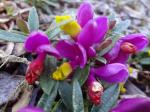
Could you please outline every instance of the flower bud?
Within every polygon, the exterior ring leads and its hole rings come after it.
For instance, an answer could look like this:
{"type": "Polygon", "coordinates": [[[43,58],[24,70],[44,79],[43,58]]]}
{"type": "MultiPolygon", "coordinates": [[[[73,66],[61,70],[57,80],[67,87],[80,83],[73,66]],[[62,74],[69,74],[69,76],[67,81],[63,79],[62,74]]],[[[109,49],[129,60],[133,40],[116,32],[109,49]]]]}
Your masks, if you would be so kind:
{"type": "Polygon", "coordinates": [[[67,78],[70,74],[72,71],[73,70],[71,65],[69,64],[71,63],[66,62],[64,63],[52,74],[52,78],[56,80],[63,80],[67,78]]]}
{"type": "Polygon", "coordinates": [[[93,82],[92,82],[90,86],[88,88],[88,94],[90,101],[96,105],[99,105],[101,103],[101,99],[103,92],[103,88],[101,84],[99,82],[95,81],[93,82]]]}
{"type": "Polygon", "coordinates": [[[136,53],[137,49],[137,47],[131,43],[127,42],[125,42],[121,45],[121,49],[123,52],[131,54],[132,53],[136,53]]]}
{"type": "Polygon", "coordinates": [[[38,81],[38,79],[44,68],[44,62],[42,60],[38,59],[35,60],[30,63],[26,73],[26,79],[29,84],[33,84],[37,79],[38,81]]]}

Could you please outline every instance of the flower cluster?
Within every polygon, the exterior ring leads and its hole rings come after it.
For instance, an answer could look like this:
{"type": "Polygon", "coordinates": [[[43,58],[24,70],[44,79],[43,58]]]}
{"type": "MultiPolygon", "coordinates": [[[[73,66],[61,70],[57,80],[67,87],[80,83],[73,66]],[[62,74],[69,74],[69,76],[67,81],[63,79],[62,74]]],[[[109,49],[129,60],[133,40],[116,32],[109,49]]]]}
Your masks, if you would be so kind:
{"type": "Polygon", "coordinates": [[[103,88],[101,84],[97,79],[105,81],[109,83],[118,83],[125,82],[129,76],[127,65],[127,61],[130,55],[135,53],[145,48],[148,44],[148,40],[144,35],[140,34],[133,34],[121,37],[109,51],[101,57],[106,58],[107,62],[106,64],[94,62],[98,55],[99,51],[97,51],[98,46],[103,44],[107,38],[107,34],[109,30],[114,29],[111,27],[109,27],[109,19],[105,16],[94,17],[94,12],[92,6],[87,2],[85,2],[79,7],[75,21],[71,16],[67,15],[63,16],[56,16],[55,20],[57,24],[58,24],[67,20],[71,21],[60,27],[63,32],[72,38],[66,39],[61,39],[56,42],[55,47],[52,46],[50,41],[44,33],[40,31],[36,32],[32,32],[28,37],[25,43],[25,49],[29,52],[35,53],[39,56],[35,60],[31,62],[27,71],[26,78],[29,84],[33,84],[38,78],[41,73],[42,73],[43,69],[44,60],[47,53],[48,54],[54,56],[58,58],[64,58],[68,60],[61,64],[57,69],[51,76],[54,80],[63,80],[68,78],[72,72],[76,70],[77,67],[84,68],[88,64],[90,64],[90,71],[85,86],[87,86],[87,93],[91,102],[95,104],[99,104],[103,92],[103,88]]]}

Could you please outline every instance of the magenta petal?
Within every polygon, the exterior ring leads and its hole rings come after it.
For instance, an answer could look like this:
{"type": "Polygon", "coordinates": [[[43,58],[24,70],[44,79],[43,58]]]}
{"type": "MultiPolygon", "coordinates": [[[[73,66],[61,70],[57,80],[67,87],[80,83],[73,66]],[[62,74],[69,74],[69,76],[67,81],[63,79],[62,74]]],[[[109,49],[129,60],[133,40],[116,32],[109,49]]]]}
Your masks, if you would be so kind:
{"type": "Polygon", "coordinates": [[[21,109],[18,111],[16,112],[43,112],[45,111],[40,108],[36,107],[28,106],[29,107],[25,107],[21,109]]]}
{"type": "Polygon", "coordinates": [[[85,2],[81,4],[78,11],[77,16],[77,20],[81,27],[85,27],[84,26],[89,20],[93,18],[93,12],[94,14],[92,6],[90,3],[86,2],[85,2]]]}
{"type": "Polygon", "coordinates": [[[87,48],[93,45],[94,44],[99,43],[104,37],[108,29],[107,21],[107,17],[100,17],[93,20],[90,20],[84,27],[81,31],[78,37],[78,42],[86,48],[87,48]]]}
{"type": "Polygon", "coordinates": [[[72,63],[80,65],[80,67],[84,67],[85,63],[86,65],[87,60],[86,51],[79,43],[75,43],[70,41],[64,40],[59,41],[56,45],[56,48],[59,52],[61,56],[66,58],[74,62],[72,62],[72,63]]]}
{"type": "Polygon", "coordinates": [[[35,31],[30,34],[29,35],[25,42],[25,46],[24,44],[25,49],[29,52],[36,52],[36,50],[39,46],[44,45],[50,44],[50,42],[47,35],[40,31],[35,31]]]}
{"type": "Polygon", "coordinates": [[[120,63],[125,64],[127,61],[129,57],[129,54],[125,53],[124,52],[120,50],[120,51],[117,57],[113,60],[108,63],[120,63]]]}
{"type": "Polygon", "coordinates": [[[141,34],[130,34],[132,35],[128,35],[120,39],[124,42],[129,42],[136,46],[138,51],[143,49],[144,48],[148,45],[148,38],[145,36],[141,34]]]}
{"type": "Polygon", "coordinates": [[[113,48],[109,51],[107,51],[109,52],[104,55],[104,56],[108,61],[112,61],[113,60],[118,56],[120,49],[121,42],[117,41],[119,42],[116,42],[113,48]]]}
{"type": "Polygon", "coordinates": [[[80,44],[76,43],[76,50],[77,54],[76,58],[78,61],[81,68],[83,68],[85,65],[87,61],[87,58],[86,51],[80,44]]]}
{"type": "Polygon", "coordinates": [[[129,98],[121,100],[119,104],[113,109],[109,112],[150,112],[150,98],[144,97],[138,97],[136,98],[129,98]]]}
{"type": "Polygon", "coordinates": [[[104,37],[107,32],[109,28],[108,27],[108,18],[106,16],[102,16],[95,19],[95,20],[97,23],[98,27],[97,32],[98,30],[97,34],[98,32],[97,37],[93,38],[95,39],[94,42],[97,43],[101,42],[104,38],[104,37]]]}
{"type": "Polygon", "coordinates": [[[37,52],[40,54],[45,52],[49,54],[50,55],[52,55],[58,58],[60,58],[60,55],[56,48],[52,47],[54,46],[48,45],[41,45],[41,46],[37,48],[37,52]]]}
{"type": "Polygon", "coordinates": [[[59,52],[61,56],[71,60],[74,60],[76,56],[76,52],[75,48],[74,43],[66,40],[61,40],[56,44],[56,48],[59,52]]]}
{"type": "Polygon", "coordinates": [[[89,57],[95,57],[96,56],[96,52],[94,48],[92,47],[90,47],[87,51],[88,58],[89,57]]]}
{"type": "Polygon", "coordinates": [[[127,79],[129,74],[126,66],[122,64],[118,63],[111,63],[113,64],[108,64],[98,68],[94,69],[94,71],[97,77],[110,83],[118,83],[123,82],[127,79]]]}

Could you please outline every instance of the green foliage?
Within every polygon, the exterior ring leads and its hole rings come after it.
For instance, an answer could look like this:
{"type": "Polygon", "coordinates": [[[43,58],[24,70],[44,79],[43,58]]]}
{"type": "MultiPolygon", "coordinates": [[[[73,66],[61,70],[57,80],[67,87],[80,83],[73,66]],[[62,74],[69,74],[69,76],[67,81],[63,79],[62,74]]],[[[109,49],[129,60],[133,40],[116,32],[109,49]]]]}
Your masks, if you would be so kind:
{"type": "MultiPolygon", "coordinates": [[[[36,30],[40,29],[39,28],[39,21],[37,13],[35,8],[34,7],[32,8],[31,9],[29,13],[28,22],[29,26],[29,30],[28,28],[28,27],[27,23],[23,20],[21,19],[17,19],[16,23],[17,23],[19,29],[25,33],[25,34],[29,33],[29,31],[30,28],[30,32],[36,30]]],[[[3,40],[12,42],[16,42],[23,43],[25,41],[26,37],[27,36],[23,35],[23,33],[19,32],[21,33],[17,33],[9,32],[4,30],[0,30],[0,39],[3,40]]],[[[17,32],[16,30],[15,32],[17,32]]]]}
{"type": "Polygon", "coordinates": [[[61,81],[59,87],[59,93],[63,102],[68,110],[71,111],[72,111],[72,85],[71,85],[65,81],[61,81]]]}
{"type": "Polygon", "coordinates": [[[100,57],[100,56],[96,58],[96,60],[104,64],[108,63],[107,62],[107,61],[104,57],[100,57]]]}
{"type": "Polygon", "coordinates": [[[115,104],[118,98],[120,90],[119,85],[115,84],[116,85],[113,85],[104,91],[102,98],[102,103],[101,104],[97,106],[93,106],[91,112],[108,112],[115,104]]]}
{"type": "Polygon", "coordinates": [[[39,29],[39,20],[37,12],[35,7],[32,7],[29,13],[28,21],[30,32],[34,31],[39,29]]]}
{"type": "Polygon", "coordinates": [[[0,39],[3,40],[13,42],[20,42],[21,43],[25,41],[26,37],[26,36],[20,34],[9,32],[4,30],[0,30],[0,39]]]}
{"type": "Polygon", "coordinates": [[[83,69],[80,68],[76,69],[75,73],[74,73],[72,81],[73,80],[78,80],[80,85],[82,86],[84,84],[88,77],[90,69],[90,65],[86,65],[83,69]]]}
{"type": "Polygon", "coordinates": [[[55,85],[55,87],[54,85],[49,95],[45,93],[43,93],[43,94],[39,101],[37,106],[43,108],[45,112],[50,112],[51,110],[52,105],[55,100],[55,98],[57,95],[57,91],[59,86],[59,82],[58,81],[55,85]]]}
{"type": "Polygon", "coordinates": [[[50,31],[47,31],[46,34],[48,35],[49,39],[53,39],[55,37],[61,32],[60,28],[56,28],[50,31]]]}
{"type": "Polygon", "coordinates": [[[121,34],[122,33],[126,30],[127,30],[127,29],[131,23],[131,21],[130,20],[126,20],[124,21],[120,21],[114,28],[112,32],[113,33],[121,34]]]}
{"type": "Polygon", "coordinates": [[[76,80],[73,81],[73,86],[72,97],[73,111],[74,112],[84,112],[84,106],[83,101],[82,90],[81,90],[79,82],[76,80]]]}
{"type": "Polygon", "coordinates": [[[56,59],[53,57],[47,56],[45,62],[45,69],[43,73],[40,78],[40,85],[43,90],[46,94],[50,94],[50,93],[53,88],[54,86],[55,88],[55,84],[56,85],[58,81],[56,81],[50,78],[50,74],[54,71],[55,68],[56,70],[56,59]]]}

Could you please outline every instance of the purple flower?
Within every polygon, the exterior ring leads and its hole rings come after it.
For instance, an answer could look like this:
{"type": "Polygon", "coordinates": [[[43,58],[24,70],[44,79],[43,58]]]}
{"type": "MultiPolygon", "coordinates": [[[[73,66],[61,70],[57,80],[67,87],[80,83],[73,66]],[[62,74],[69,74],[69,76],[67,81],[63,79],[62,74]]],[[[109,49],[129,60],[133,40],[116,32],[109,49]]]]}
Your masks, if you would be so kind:
{"type": "Polygon", "coordinates": [[[97,68],[91,68],[91,71],[88,78],[88,83],[90,83],[94,81],[95,77],[99,78],[100,80],[104,80],[110,83],[118,83],[126,81],[126,78],[127,80],[129,74],[128,71],[127,67],[123,64],[119,63],[111,63],[113,64],[108,64],[101,66],[97,68]]]}
{"type": "Polygon", "coordinates": [[[40,31],[35,31],[30,34],[26,40],[25,44],[24,46],[27,52],[35,53],[38,54],[37,58],[30,63],[26,72],[26,82],[27,80],[28,84],[32,84],[38,79],[40,75],[43,71],[44,67],[44,60],[46,56],[46,54],[49,54],[54,56],[58,58],[60,58],[60,54],[59,53],[55,48],[50,45],[50,42],[47,35],[40,31]]]}
{"type": "MultiPolygon", "coordinates": [[[[35,53],[41,56],[41,55],[48,54],[52,55],[58,58],[60,57],[58,56],[60,56],[58,51],[53,47],[50,45],[50,40],[49,40],[47,35],[41,31],[35,31],[30,34],[29,35],[26,40],[24,46],[26,51],[31,53],[35,53]]],[[[45,57],[44,55],[42,58],[45,57]]]]}
{"type": "Polygon", "coordinates": [[[148,40],[144,35],[140,34],[133,34],[129,35],[128,35],[124,37],[123,37],[117,41],[114,47],[104,56],[108,61],[110,63],[118,62],[119,63],[126,63],[126,62],[129,57],[129,55],[137,52],[141,50],[147,46],[148,44],[148,40]]]}
{"type": "Polygon", "coordinates": [[[95,76],[110,83],[118,83],[126,81],[126,78],[127,80],[129,74],[128,71],[127,67],[124,65],[120,63],[114,63],[110,64],[107,64],[103,66],[98,67],[100,68],[95,68],[94,70],[95,76]]]}
{"type": "Polygon", "coordinates": [[[26,106],[28,107],[25,107],[21,109],[18,111],[16,112],[43,112],[45,111],[40,108],[31,106],[26,106]]]}
{"type": "Polygon", "coordinates": [[[146,97],[138,97],[134,98],[129,98],[121,100],[117,106],[110,111],[111,112],[149,112],[150,110],[150,98],[146,97]]]}
{"type": "Polygon", "coordinates": [[[104,38],[106,33],[107,33],[108,29],[108,18],[106,16],[102,16],[95,18],[93,18],[94,12],[91,4],[87,2],[85,2],[81,4],[78,11],[77,16],[77,20],[79,24],[80,24],[82,28],[80,32],[77,37],[76,42],[77,42],[83,46],[86,51],[87,57],[94,57],[96,54],[96,52],[94,48],[96,44],[101,42],[104,38]]]}
{"type": "Polygon", "coordinates": [[[78,64],[81,66],[79,67],[84,67],[85,63],[86,65],[87,58],[94,57],[95,57],[96,53],[95,49],[94,48],[95,45],[103,40],[106,33],[108,29],[108,21],[107,17],[104,16],[93,19],[93,10],[90,4],[86,2],[82,4],[81,5],[78,11],[77,18],[77,19],[79,23],[82,27],[82,28],[76,39],[76,41],[70,41],[60,40],[56,46],[57,50],[59,51],[62,56],[70,60],[74,60],[73,62],[74,64],[78,64]]]}

